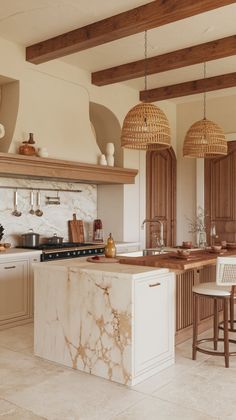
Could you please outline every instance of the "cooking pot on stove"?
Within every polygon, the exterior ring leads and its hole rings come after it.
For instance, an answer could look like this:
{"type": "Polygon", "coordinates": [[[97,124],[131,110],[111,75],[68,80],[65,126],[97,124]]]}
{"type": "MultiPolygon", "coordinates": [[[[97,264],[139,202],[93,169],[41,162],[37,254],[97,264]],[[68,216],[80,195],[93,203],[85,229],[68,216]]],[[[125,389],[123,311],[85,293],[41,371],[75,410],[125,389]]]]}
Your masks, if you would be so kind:
{"type": "Polygon", "coordinates": [[[35,248],[39,246],[39,241],[40,235],[34,232],[33,229],[30,229],[29,232],[26,233],[21,235],[22,242],[22,246],[24,247],[31,248],[35,248]]]}
{"type": "Polygon", "coordinates": [[[56,236],[58,235],[55,232],[53,236],[48,238],[47,241],[50,244],[62,244],[63,242],[63,237],[56,236]]]}

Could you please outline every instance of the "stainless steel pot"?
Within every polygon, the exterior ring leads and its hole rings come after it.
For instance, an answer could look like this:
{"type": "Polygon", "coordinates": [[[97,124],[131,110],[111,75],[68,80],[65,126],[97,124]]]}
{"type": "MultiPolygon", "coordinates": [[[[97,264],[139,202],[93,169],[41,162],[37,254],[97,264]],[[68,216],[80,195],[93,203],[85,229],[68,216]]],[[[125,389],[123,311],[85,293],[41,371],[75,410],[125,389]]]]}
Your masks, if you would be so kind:
{"type": "Polygon", "coordinates": [[[38,247],[39,243],[39,241],[40,235],[32,231],[34,230],[30,229],[29,232],[22,235],[21,234],[22,241],[22,245],[23,247],[34,248],[38,247]]]}
{"type": "Polygon", "coordinates": [[[48,238],[47,241],[50,244],[61,244],[63,241],[63,237],[61,237],[57,236],[56,232],[53,236],[48,238]]]}

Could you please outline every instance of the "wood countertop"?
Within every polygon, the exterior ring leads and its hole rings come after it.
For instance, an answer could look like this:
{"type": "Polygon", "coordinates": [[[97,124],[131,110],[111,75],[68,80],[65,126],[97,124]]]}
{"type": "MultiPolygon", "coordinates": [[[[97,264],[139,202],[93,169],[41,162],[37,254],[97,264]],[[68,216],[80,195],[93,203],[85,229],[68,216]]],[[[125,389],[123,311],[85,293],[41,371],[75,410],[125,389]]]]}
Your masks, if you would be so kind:
{"type": "Polygon", "coordinates": [[[206,250],[198,251],[192,251],[188,258],[180,258],[176,253],[172,252],[160,255],[147,256],[135,257],[120,257],[118,261],[122,264],[130,264],[148,266],[152,267],[167,268],[171,270],[178,271],[186,271],[184,270],[199,268],[208,265],[212,265],[216,264],[216,260],[218,256],[231,256],[236,255],[236,248],[231,250],[227,250],[223,253],[214,253],[206,250]]]}

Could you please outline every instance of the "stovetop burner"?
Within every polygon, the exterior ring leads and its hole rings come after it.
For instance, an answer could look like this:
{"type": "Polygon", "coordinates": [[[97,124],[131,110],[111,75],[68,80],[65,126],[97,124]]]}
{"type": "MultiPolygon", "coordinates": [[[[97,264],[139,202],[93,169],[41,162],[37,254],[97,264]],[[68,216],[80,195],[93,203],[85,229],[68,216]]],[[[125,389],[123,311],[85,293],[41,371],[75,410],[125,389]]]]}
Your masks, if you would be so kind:
{"type": "Polygon", "coordinates": [[[60,244],[41,244],[37,247],[31,248],[32,249],[42,250],[41,261],[48,261],[58,259],[64,259],[80,257],[95,255],[104,254],[104,243],[84,243],[64,242],[60,244]]]}

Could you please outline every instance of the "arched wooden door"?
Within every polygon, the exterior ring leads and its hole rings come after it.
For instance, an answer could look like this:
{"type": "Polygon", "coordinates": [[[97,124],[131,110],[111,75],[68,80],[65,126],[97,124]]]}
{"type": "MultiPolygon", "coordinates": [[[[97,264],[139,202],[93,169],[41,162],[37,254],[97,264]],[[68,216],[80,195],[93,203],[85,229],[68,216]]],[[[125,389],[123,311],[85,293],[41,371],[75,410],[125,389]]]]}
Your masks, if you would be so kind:
{"type": "MultiPolygon", "coordinates": [[[[153,151],[147,152],[146,161],[146,218],[151,219],[156,216],[163,222],[164,228],[164,241],[166,246],[174,246],[176,239],[176,157],[173,149],[171,148],[161,151],[153,151]]],[[[159,235],[160,229],[159,224],[146,224],[146,247],[156,247],[155,236],[159,235]]]]}
{"type": "Polygon", "coordinates": [[[217,236],[218,235],[220,240],[225,240],[229,242],[236,242],[236,192],[235,188],[236,182],[236,141],[230,141],[228,144],[228,155],[220,158],[212,159],[205,159],[205,211],[208,216],[207,218],[208,230],[208,243],[210,240],[209,236],[210,222],[215,223],[217,236]]]}

